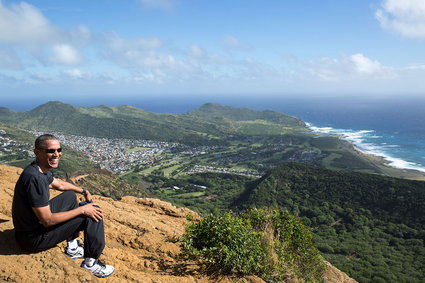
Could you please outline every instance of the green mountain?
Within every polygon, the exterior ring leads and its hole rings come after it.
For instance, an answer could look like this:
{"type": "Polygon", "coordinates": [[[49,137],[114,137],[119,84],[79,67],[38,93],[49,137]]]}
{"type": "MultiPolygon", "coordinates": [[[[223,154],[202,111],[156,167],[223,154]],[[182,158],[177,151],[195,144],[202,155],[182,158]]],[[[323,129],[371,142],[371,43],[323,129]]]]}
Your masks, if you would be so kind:
{"type": "MultiPolygon", "coordinates": [[[[10,126],[0,124],[0,129],[4,134],[0,134],[0,163],[24,168],[34,160],[34,156],[32,152],[34,147],[34,141],[36,136],[26,131],[10,126]],[[3,138],[7,139],[7,146],[2,143],[3,138]]],[[[67,173],[68,173],[80,170],[87,170],[99,167],[94,163],[84,154],[62,144],[65,153],[62,159],[58,169],[55,169],[55,176],[60,177],[65,177],[67,173]]]]}
{"type": "MultiPolygon", "coordinates": [[[[259,111],[243,108],[236,108],[214,104],[207,104],[186,114],[160,114],[148,112],[131,106],[118,106],[76,107],[59,102],[49,102],[30,111],[18,112],[0,107],[0,126],[7,134],[7,138],[16,141],[16,155],[0,153],[0,162],[21,166],[28,164],[30,156],[21,154],[21,148],[31,150],[34,136],[17,128],[50,132],[57,131],[76,135],[115,138],[132,138],[179,142],[190,145],[222,145],[208,153],[186,159],[180,156],[173,162],[161,164],[147,177],[152,184],[150,191],[184,205],[204,211],[208,211],[218,207],[222,209],[238,209],[250,207],[275,206],[286,208],[303,219],[304,223],[312,227],[317,245],[325,257],[335,265],[361,282],[418,282],[425,277],[425,213],[425,182],[407,180],[347,171],[352,170],[377,173],[383,173],[382,167],[359,155],[351,145],[334,137],[308,134],[302,120],[272,111],[259,111]],[[299,163],[286,163],[274,169],[258,180],[226,174],[200,173],[186,176],[166,177],[165,170],[196,165],[211,165],[260,169],[273,168],[289,159],[322,166],[318,167],[299,163]],[[328,170],[323,168],[341,169],[345,171],[328,170]]],[[[96,191],[119,198],[128,193],[139,196],[148,193],[136,187],[123,185],[121,179],[111,180],[108,175],[98,175],[79,180],[81,184],[93,188],[102,188],[113,183],[111,191],[96,191]]],[[[96,166],[82,154],[65,147],[62,172],[86,171],[96,166]]],[[[135,170],[128,178],[140,179],[141,175],[135,170]]]]}
{"type": "Polygon", "coordinates": [[[0,114],[0,122],[7,123],[22,128],[30,130],[57,131],[76,135],[100,137],[113,138],[124,138],[149,139],[171,141],[181,141],[185,140],[195,142],[208,143],[208,139],[197,134],[192,131],[181,128],[176,128],[184,123],[177,125],[173,122],[174,118],[172,115],[164,115],[151,113],[135,108],[129,106],[111,107],[106,106],[92,107],[76,107],[59,102],[49,102],[30,111],[20,113],[16,113],[14,120],[10,122],[10,118],[0,114]]]}
{"type": "Polygon", "coordinates": [[[233,204],[239,208],[254,207],[283,207],[302,217],[305,223],[312,227],[318,247],[329,261],[361,282],[420,282],[421,278],[425,278],[425,182],[393,178],[363,173],[335,171],[299,163],[286,163],[250,185],[233,204]]]}
{"type": "Polygon", "coordinates": [[[1,121],[2,121],[6,123],[13,122],[15,119],[16,121],[16,116],[19,114],[16,112],[3,107],[0,107],[0,117],[1,121]]]}
{"type": "Polygon", "coordinates": [[[234,108],[208,104],[195,111],[185,114],[160,114],[149,112],[130,106],[111,107],[107,106],[87,107],[76,107],[60,102],[49,102],[30,111],[22,112],[14,112],[5,108],[0,108],[0,122],[30,130],[56,131],[78,135],[112,138],[128,138],[145,139],[180,142],[187,144],[207,145],[209,144],[226,143],[224,138],[228,135],[234,135],[243,134],[251,128],[255,128],[256,134],[282,134],[288,129],[300,128],[304,127],[304,123],[298,119],[273,111],[259,111],[234,108]],[[245,112],[249,114],[241,115],[245,112]]]}
{"type": "Polygon", "coordinates": [[[60,132],[74,135],[109,138],[145,139],[159,141],[179,142],[193,147],[215,145],[221,146],[212,153],[203,157],[202,163],[207,165],[214,164],[222,164],[245,168],[251,168],[262,172],[289,160],[305,162],[333,169],[354,170],[382,174],[396,175],[401,172],[386,172],[381,166],[358,154],[350,144],[335,137],[324,136],[309,134],[304,122],[297,118],[273,111],[260,111],[244,108],[237,108],[209,103],[185,114],[162,114],[154,113],[130,106],[117,106],[77,107],[59,102],[49,102],[30,111],[16,112],[0,107],[0,123],[19,128],[29,130],[51,132],[60,132]]]}
{"type": "Polygon", "coordinates": [[[199,109],[191,111],[187,114],[194,116],[206,119],[218,119],[240,121],[247,121],[262,120],[281,124],[287,126],[295,128],[301,127],[305,127],[305,123],[300,120],[300,119],[290,116],[274,111],[267,110],[263,111],[259,111],[247,108],[236,108],[228,106],[224,106],[219,104],[207,103],[200,107],[199,109]]]}

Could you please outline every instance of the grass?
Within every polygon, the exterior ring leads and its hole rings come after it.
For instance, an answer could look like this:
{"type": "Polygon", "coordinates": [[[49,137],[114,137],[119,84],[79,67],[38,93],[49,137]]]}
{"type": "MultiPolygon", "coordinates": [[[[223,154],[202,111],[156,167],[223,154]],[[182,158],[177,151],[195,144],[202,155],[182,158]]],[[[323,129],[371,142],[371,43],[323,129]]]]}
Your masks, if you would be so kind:
{"type": "Polygon", "coordinates": [[[165,177],[169,177],[173,172],[179,169],[182,165],[181,164],[177,164],[173,166],[165,169],[163,171],[165,177]]]}
{"type": "Polygon", "coordinates": [[[159,166],[161,165],[156,165],[151,167],[150,167],[139,172],[141,173],[138,174],[144,175],[145,175],[145,176],[150,174],[155,170],[161,167],[159,166]]]}
{"type": "Polygon", "coordinates": [[[338,158],[342,157],[342,155],[340,154],[335,153],[331,153],[330,155],[322,159],[322,165],[325,167],[329,168],[333,168],[332,165],[333,161],[338,158]]]}
{"type": "Polygon", "coordinates": [[[185,198],[195,198],[200,197],[206,194],[204,193],[206,192],[189,192],[191,193],[186,193],[178,195],[176,195],[176,197],[185,198]]]}

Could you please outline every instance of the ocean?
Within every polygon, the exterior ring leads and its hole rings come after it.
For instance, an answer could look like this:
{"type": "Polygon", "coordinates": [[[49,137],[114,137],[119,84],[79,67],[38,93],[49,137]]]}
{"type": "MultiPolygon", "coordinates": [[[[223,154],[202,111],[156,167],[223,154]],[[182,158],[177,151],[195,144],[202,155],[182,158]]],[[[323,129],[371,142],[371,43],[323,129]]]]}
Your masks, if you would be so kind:
{"type": "MultiPolygon", "coordinates": [[[[425,98],[418,97],[389,97],[385,98],[349,97],[297,97],[237,96],[232,95],[217,97],[212,95],[208,97],[203,96],[195,97],[186,97],[178,96],[161,99],[157,97],[143,98],[108,98],[104,101],[62,101],[77,106],[96,106],[102,104],[114,106],[123,104],[130,105],[149,111],[160,113],[184,113],[197,108],[203,104],[209,102],[238,107],[245,107],[260,110],[273,110],[297,117],[306,122],[312,130],[320,133],[339,134],[352,143],[361,151],[384,158],[390,166],[402,169],[412,169],[425,172],[425,98]]],[[[26,109],[15,109],[12,105],[11,109],[19,111],[28,110],[32,108],[26,109]]],[[[11,105],[0,105],[6,107],[11,105]]]]}
{"type": "Polygon", "coordinates": [[[360,150],[366,153],[381,157],[391,166],[400,169],[411,169],[425,172],[425,99],[419,98],[412,98],[406,99],[393,97],[385,99],[359,98],[332,98],[286,99],[263,102],[268,105],[251,104],[255,108],[271,109],[295,116],[305,121],[314,132],[336,134],[351,142],[360,150]]]}
{"type": "Polygon", "coordinates": [[[338,134],[355,145],[361,151],[383,158],[390,166],[401,169],[411,169],[425,172],[425,98],[416,97],[358,98],[354,97],[304,98],[249,97],[236,99],[229,96],[228,98],[192,99],[180,99],[172,103],[172,99],[167,101],[167,106],[162,103],[152,101],[148,103],[141,101],[133,105],[149,111],[165,113],[183,113],[195,109],[204,103],[211,102],[237,107],[245,107],[260,110],[273,110],[297,117],[305,121],[313,131],[321,133],[338,134]]]}

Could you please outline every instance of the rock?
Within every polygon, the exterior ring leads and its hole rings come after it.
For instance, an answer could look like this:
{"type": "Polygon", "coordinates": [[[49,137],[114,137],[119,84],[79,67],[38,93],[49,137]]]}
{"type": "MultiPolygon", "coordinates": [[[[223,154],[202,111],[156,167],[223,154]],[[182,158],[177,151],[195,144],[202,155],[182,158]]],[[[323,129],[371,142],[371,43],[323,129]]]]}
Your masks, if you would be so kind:
{"type": "MultiPolygon", "coordinates": [[[[142,199],[128,196],[117,202],[107,197],[95,196],[95,202],[99,204],[103,211],[105,219],[105,227],[106,247],[101,258],[106,264],[114,265],[115,271],[113,275],[101,280],[93,276],[87,271],[79,267],[82,260],[72,260],[63,253],[65,242],[47,251],[31,254],[22,251],[16,243],[14,237],[13,225],[11,217],[11,208],[14,186],[22,170],[18,168],[0,165],[0,281],[13,282],[167,282],[249,282],[256,283],[265,281],[257,277],[250,276],[242,278],[226,277],[212,277],[202,273],[201,266],[194,262],[179,261],[178,256],[180,250],[178,240],[183,233],[187,222],[186,217],[189,213],[195,218],[199,217],[196,213],[184,208],[177,208],[169,203],[149,198],[142,199]]],[[[355,282],[330,264],[326,282],[355,282]]]]}

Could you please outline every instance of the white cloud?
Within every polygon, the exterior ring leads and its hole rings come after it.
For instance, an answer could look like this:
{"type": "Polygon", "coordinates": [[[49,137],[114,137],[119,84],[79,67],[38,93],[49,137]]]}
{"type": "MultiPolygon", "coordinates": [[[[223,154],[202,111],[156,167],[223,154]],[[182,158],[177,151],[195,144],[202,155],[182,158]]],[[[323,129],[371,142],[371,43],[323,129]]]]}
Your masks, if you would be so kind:
{"type": "Polygon", "coordinates": [[[249,51],[253,49],[251,45],[244,43],[243,43],[237,38],[233,36],[229,35],[223,38],[222,43],[223,47],[228,50],[248,51],[249,51]]]}
{"type": "Polygon", "coordinates": [[[190,56],[192,56],[196,58],[201,58],[205,57],[206,53],[206,52],[203,48],[198,45],[195,45],[195,44],[190,47],[190,56]]]}
{"type": "Polygon", "coordinates": [[[22,81],[17,78],[14,76],[5,75],[0,73],[0,83],[8,85],[22,85],[22,81]]]}
{"type": "Polygon", "coordinates": [[[425,70],[425,65],[411,65],[413,66],[409,66],[402,69],[409,70],[425,70]]]}
{"type": "Polygon", "coordinates": [[[319,60],[310,62],[310,65],[308,69],[309,72],[322,80],[329,81],[348,80],[363,77],[385,79],[394,78],[396,75],[392,68],[384,66],[380,62],[371,59],[362,54],[358,53],[338,59],[325,57],[319,60]]]}
{"type": "Polygon", "coordinates": [[[381,8],[376,11],[375,15],[383,28],[386,29],[397,32],[403,36],[410,38],[425,38],[425,0],[384,0],[381,4],[381,8]]]}
{"type": "Polygon", "coordinates": [[[34,7],[24,2],[17,5],[15,4],[11,5],[9,10],[0,0],[0,42],[15,44],[28,44],[39,43],[49,41],[52,37],[57,36],[57,30],[51,26],[48,20],[34,7]]]}
{"type": "Polygon", "coordinates": [[[104,37],[103,44],[104,50],[102,54],[108,61],[116,64],[122,68],[130,71],[133,75],[137,77],[137,81],[142,81],[147,80],[155,82],[161,82],[184,78],[188,73],[192,73],[196,70],[197,66],[192,60],[201,54],[203,50],[198,46],[192,46],[189,52],[179,52],[175,50],[172,52],[163,51],[168,48],[163,45],[162,41],[156,38],[146,39],[142,38],[132,39],[123,38],[115,34],[109,34],[104,37]]]}
{"type": "Polygon", "coordinates": [[[78,45],[81,45],[89,43],[92,39],[92,34],[90,30],[85,26],[83,25],[79,25],[78,27],[73,30],[70,31],[68,36],[71,43],[78,45]]]}
{"type": "Polygon", "coordinates": [[[81,62],[81,57],[79,53],[76,49],[69,45],[65,44],[57,44],[52,47],[53,54],[52,61],[58,63],[68,65],[75,65],[81,62]]]}
{"type": "Polygon", "coordinates": [[[91,43],[92,37],[90,30],[86,27],[81,25],[71,30],[61,30],[50,23],[38,9],[31,5],[24,2],[17,4],[6,6],[0,0],[0,43],[8,47],[6,51],[0,51],[0,67],[12,69],[23,68],[36,65],[40,63],[45,66],[52,64],[74,65],[82,62],[82,57],[75,47],[91,43]]]}
{"type": "Polygon", "coordinates": [[[240,42],[236,37],[230,36],[226,36],[223,40],[223,44],[227,47],[229,48],[236,49],[241,47],[241,43],[240,42]]]}
{"type": "Polygon", "coordinates": [[[13,50],[5,49],[0,49],[0,69],[18,70],[22,68],[22,65],[21,61],[18,57],[13,50]]]}
{"type": "Polygon", "coordinates": [[[63,73],[64,74],[69,77],[73,79],[83,79],[84,77],[84,76],[83,72],[79,69],[67,69],[69,70],[64,70],[63,73]]]}
{"type": "Polygon", "coordinates": [[[55,76],[47,73],[41,72],[31,72],[26,75],[24,79],[26,83],[32,84],[47,83],[52,83],[56,80],[55,76]]]}
{"type": "Polygon", "coordinates": [[[348,61],[352,63],[354,67],[355,70],[360,74],[381,74],[386,72],[386,68],[379,63],[378,61],[369,59],[362,54],[358,54],[360,53],[349,56],[348,61]]]}
{"type": "Polygon", "coordinates": [[[156,38],[144,39],[146,38],[128,39],[124,38],[114,33],[108,33],[103,38],[103,42],[105,46],[112,51],[117,52],[121,52],[124,50],[142,50],[144,51],[155,50],[160,48],[164,45],[160,39],[156,38]]]}

